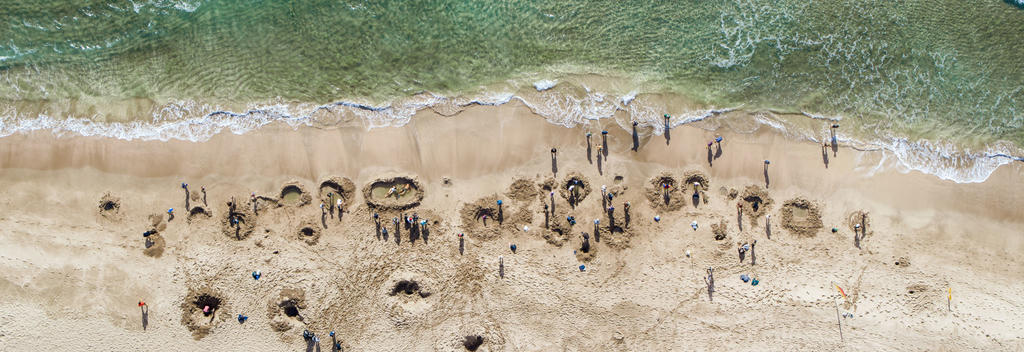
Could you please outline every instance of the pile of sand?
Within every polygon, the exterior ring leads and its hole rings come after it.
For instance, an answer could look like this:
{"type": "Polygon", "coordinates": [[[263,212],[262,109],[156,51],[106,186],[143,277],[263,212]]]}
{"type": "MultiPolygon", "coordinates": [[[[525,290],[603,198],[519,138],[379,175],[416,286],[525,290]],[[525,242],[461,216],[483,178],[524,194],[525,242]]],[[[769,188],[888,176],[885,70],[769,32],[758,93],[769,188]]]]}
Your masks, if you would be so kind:
{"type": "Polygon", "coordinates": [[[800,237],[813,237],[823,227],[819,208],[815,203],[803,198],[795,198],[784,203],[782,210],[782,226],[794,234],[800,237]]]}

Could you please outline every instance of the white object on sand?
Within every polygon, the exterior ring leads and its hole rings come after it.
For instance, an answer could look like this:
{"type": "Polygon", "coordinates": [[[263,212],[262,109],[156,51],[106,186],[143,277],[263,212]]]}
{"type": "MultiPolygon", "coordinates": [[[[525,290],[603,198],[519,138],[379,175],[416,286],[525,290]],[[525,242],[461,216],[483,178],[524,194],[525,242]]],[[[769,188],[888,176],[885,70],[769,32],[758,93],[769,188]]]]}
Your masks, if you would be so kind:
{"type": "Polygon", "coordinates": [[[529,231],[529,227],[524,225],[523,229],[524,233],[525,231],[529,231]]]}
{"type": "Polygon", "coordinates": [[[697,221],[694,221],[690,224],[694,231],[696,231],[698,229],[698,225],[697,221]]]}

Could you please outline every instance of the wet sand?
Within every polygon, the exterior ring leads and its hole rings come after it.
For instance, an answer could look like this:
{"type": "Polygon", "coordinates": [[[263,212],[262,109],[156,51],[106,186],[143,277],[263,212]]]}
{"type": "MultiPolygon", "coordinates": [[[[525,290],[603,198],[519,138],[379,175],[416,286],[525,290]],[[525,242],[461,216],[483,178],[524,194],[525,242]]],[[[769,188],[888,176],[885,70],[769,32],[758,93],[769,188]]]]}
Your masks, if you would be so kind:
{"type": "Polygon", "coordinates": [[[688,125],[671,130],[671,143],[640,128],[638,152],[634,152],[630,121],[600,121],[581,129],[548,124],[522,106],[474,107],[450,118],[423,111],[408,126],[373,130],[270,127],[245,135],[221,134],[204,143],[127,141],[88,137],[57,137],[44,133],[0,138],[0,186],[6,191],[0,214],[0,344],[14,350],[236,350],[304,350],[303,328],[322,335],[321,350],[330,350],[332,329],[346,350],[461,350],[466,336],[483,336],[482,350],[732,350],[833,349],[1012,350],[1024,348],[1022,289],[1024,229],[1021,164],[1006,165],[981,184],[955,184],[923,173],[874,169],[884,156],[840,147],[824,167],[820,144],[789,140],[771,131],[724,135],[720,156],[716,147],[709,167],[706,143],[716,135],[688,125]],[[415,207],[370,207],[361,191],[345,201],[345,212],[322,217],[320,185],[329,178],[349,178],[357,190],[391,176],[417,179],[424,195],[415,207]],[[680,190],[669,192],[672,207],[651,203],[651,181],[664,174],[674,177],[680,190]],[[567,201],[566,181],[571,173],[586,180],[588,192],[574,208],[567,201]],[[310,204],[275,202],[290,181],[299,184],[311,198],[310,204]],[[203,214],[189,215],[180,183],[185,181],[193,193],[206,186],[208,205],[190,197],[191,207],[203,206],[203,214]],[[769,159],[767,202],[743,203],[747,186],[765,187],[764,159],[769,159]],[[585,131],[593,131],[592,146],[603,145],[600,130],[608,129],[606,156],[588,163],[585,131]],[[392,224],[392,218],[413,213],[428,221],[425,232],[392,224]],[[221,302],[212,317],[195,311],[194,301],[206,293],[221,302]],[[235,237],[229,220],[234,196],[249,235],[235,237]],[[706,174],[708,186],[694,203],[685,176],[706,174]],[[555,199],[549,227],[562,229],[562,241],[549,241],[543,205],[555,199]],[[738,259],[737,246],[756,240],[756,265],[738,259]],[[863,212],[870,218],[859,249],[855,246],[854,225],[863,212]],[[717,291],[709,303],[702,273],[714,266],[717,291]],[[477,213],[497,217],[495,199],[502,199],[502,221],[478,221],[477,213]],[[612,218],[601,196],[601,184],[614,194],[612,218]],[[840,341],[834,302],[851,318],[842,318],[844,343],[840,341]],[[380,238],[371,215],[377,211],[390,237],[380,238]],[[590,235],[590,253],[579,254],[583,231],[590,235]],[[159,230],[150,249],[141,234],[149,229],[159,230]],[[725,238],[716,241],[712,225],[723,223],[725,238]],[[785,206],[802,198],[815,210],[785,206]],[[149,304],[145,330],[138,300],[149,304]],[[757,287],[739,280],[742,273],[759,279],[757,287]],[[550,148],[557,148],[557,174],[553,174],[550,148]],[[260,197],[255,213],[249,209],[252,191],[260,197]],[[623,209],[630,202],[630,224],[626,228],[623,209]],[[177,216],[168,223],[164,212],[173,206],[177,216]],[[236,313],[250,316],[244,325],[235,320],[236,313]],[[833,283],[843,288],[849,298],[841,299],[833,283]],[[951,311],[947,309],[947,289],[952,288],[951,311]],[[499,256],[503,256],[504,278],[499,276],[499,256]],[[817,213],[821,227],[807,217],[817,213]],[[117,208],[103,205],[116,198],[117,208]]]}

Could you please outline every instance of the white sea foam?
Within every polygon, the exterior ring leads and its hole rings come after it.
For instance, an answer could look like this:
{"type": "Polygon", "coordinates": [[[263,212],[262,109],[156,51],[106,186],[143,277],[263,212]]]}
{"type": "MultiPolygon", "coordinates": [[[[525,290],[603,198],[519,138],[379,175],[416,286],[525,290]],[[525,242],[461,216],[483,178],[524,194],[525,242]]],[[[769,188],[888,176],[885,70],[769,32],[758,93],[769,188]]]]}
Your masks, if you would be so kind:
{"type": "Polygon", "coordinates": [[[555,80],[541,80],[533,83],[533,84],[537,91],[543,91],[548,90],[556,86],[558,82],[555,80]]]}

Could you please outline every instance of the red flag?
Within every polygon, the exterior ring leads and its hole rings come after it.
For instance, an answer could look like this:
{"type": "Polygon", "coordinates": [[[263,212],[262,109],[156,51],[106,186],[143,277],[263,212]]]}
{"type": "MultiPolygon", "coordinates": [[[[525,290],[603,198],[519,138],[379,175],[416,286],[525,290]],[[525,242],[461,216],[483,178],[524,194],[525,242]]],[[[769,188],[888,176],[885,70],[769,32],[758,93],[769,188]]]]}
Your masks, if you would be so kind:
{"type": "Polygon", "coordinates": [[[834,285],[838,290],[841,295],[844,299],[847,299],[847,296],[842,288],[835,284],[834,285]]]}

